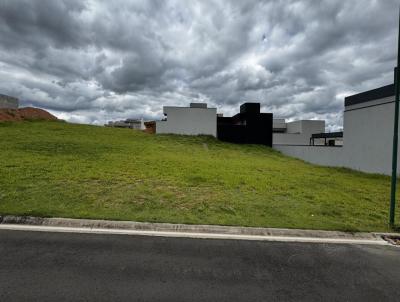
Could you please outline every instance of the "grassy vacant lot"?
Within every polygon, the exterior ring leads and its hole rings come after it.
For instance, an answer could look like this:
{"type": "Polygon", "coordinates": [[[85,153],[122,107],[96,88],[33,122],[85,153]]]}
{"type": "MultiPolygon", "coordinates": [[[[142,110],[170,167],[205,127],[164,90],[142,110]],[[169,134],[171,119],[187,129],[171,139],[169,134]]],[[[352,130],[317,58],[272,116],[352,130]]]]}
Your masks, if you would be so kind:
{"type": "Polygon", "coordinates": [[[190,137],[171,135],[151,135],[132,130],[70,124],[59,122],[16,122],[12,123],[0,123],[0,214],[11,214],[56,217],[93,218],[161,222],[234,225],[340,230],[387,231],[390,177],[360,173],[344,169],[320,167],[287,157],[263,146],[225,144],[209,137],[190,137]]]}

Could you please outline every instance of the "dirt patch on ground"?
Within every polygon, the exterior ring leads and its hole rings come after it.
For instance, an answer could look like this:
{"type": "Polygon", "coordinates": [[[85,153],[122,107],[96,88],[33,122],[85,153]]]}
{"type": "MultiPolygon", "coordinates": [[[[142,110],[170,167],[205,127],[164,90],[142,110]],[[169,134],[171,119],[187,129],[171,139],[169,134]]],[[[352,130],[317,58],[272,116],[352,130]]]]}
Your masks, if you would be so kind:
{"type": "Polygon", "coordinates": [[[149,122],[144,122],[145,127],[144,132],[151,134],[155,134],[156,132],[156,122],[154,121],[147,121],[149,122]]]}
{"type": "Polygon", "coordinates": [[[0,109],[0,121],[13,121],[34,120],[57,120],[57,117],[42,109],[30,107],[24,107],[26,108],[12,109],[0,109]]]}

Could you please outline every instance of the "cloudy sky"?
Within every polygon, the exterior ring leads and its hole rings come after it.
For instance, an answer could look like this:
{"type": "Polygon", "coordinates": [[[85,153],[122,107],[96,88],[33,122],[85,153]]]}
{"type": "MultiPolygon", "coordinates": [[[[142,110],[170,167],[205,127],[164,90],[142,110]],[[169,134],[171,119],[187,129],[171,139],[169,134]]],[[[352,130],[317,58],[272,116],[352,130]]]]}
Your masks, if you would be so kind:
{"type": "Polygon", "coordinates": [[[101,124],[108,120],[127,118],[162,118],[162,105],[186,106],[190,102],[206,102],[228,116],[237,112],[240,104],[246,101],[260,101],[265,112],[273,112],[275,117],[294,119],[327,119],[328,129],[341,128],[344,96],[370,89],[393,82],[393,68],[396,63],[398,4],[395,0],[255,1],[181,1],[144,0],[140,1],[0,0],[0,92],[20,98],[22,105],[45,108],[59,117],[72,122],[101,124]]]}

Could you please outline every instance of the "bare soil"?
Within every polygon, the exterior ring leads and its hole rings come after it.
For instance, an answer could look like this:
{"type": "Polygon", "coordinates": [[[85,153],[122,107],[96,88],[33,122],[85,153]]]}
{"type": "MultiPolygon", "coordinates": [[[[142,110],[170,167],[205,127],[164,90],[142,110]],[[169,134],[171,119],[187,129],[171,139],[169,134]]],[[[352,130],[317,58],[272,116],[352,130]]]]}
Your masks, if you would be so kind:
{"type": "Polygon", "coordinates": [[[37,108],[29,107],[23,107],[25,108],[13,109],[0,109],[0,122],[3,121],[14,121],[35,120],[57,120],[57,117],[56,117],[45,110],[37,108]]]}

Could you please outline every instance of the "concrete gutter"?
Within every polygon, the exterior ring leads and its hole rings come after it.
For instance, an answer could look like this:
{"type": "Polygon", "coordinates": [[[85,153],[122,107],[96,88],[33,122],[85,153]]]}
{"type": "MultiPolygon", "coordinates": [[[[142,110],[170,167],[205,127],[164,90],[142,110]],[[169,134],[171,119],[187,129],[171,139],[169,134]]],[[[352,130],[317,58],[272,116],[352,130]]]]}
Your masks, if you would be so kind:
{"type": "MultiPolygon", "coordinates": [[[[7,230],[37,231],[52,232],[85,233],[108,234],[140,235],[149,236],[176,237],[216,239],[250,240],[269,241],[300,242],[331,243],[366,244],[379,245],[390,245],[387,241],[383,240],[381,236],[389,234],[384,233],[376,233],[358,232],[354,233],[333,231],[267,228],[227,226],[209,225],[197,225],[139,222],[81,219],[59,218],[48,218],[17,216],[0,216],[0,229],[7,230]]],[[[400,234],[390,234],[391,235],[400,236],[400,234]]]]}

